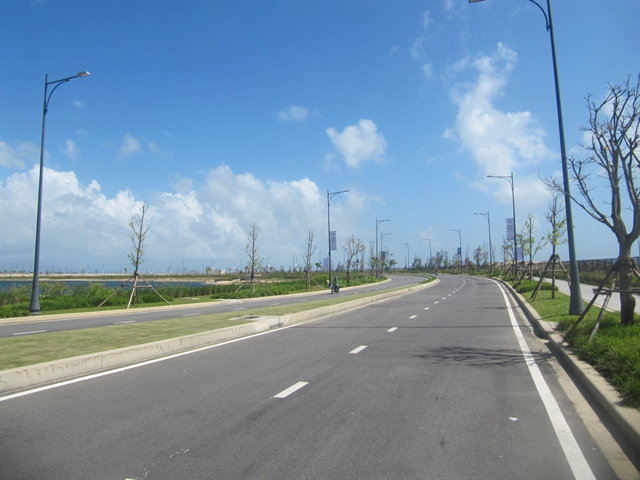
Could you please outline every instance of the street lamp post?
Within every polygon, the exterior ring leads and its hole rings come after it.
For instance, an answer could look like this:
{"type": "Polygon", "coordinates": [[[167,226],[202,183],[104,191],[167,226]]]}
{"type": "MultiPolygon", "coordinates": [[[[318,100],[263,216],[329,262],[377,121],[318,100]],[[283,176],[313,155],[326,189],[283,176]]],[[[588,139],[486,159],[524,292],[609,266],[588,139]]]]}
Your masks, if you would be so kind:
{"type": "MultiPolygon", "coordinates": [[[[557,62],[554,33],[550,0],[547,0],[547,10],[545,11],[543,7],[534,0],[527,0],[537,6],[544,15],[547,29],[550,35],[555,88],[558,124],[561,153],[565,207],[565,212],[567,227],[567,235],[570,265],[570,301],[569,314],[574,315],[579,315],[583,312],[584,306],[582,298],[575,247],[570,188],[570,181],[568,169],[562,111],[558,69],[557,62]]],[[[470,4],[484,0],[469,0],[470,4]]]]}
{"type": "Polygon", "coordinates": [[[410,271],[411,267],[409,251],[409,245],[407,242],[406,244],[402,244],[407,246],[407,270],[410,271]]]}
{"type": "Polygon", "coordinates": [[[432,257],[431,242],[431,238],[427,238],[429,239],[422,239],[429,242],[429,249],[430,253],[429,260],[429,268],[433,267],[432,266],[432,257]]]}
{"type": "Polygon", "coordinates": [[[473,213],[476,215],[481,215],[486,216],[488,221],[489,243],[489,259],[491,266],[491,273],[493,273],[493,254],[491,237],[490,216],[489,212],[485,212],[487,213],[473,213]]]}
{"type": "MultiPolygon", "coordinates": [[[[393,233],[391,232],[389,233],[381,233],[380,236],[380,251],[382,252],[383,250],[382,243],[384,236],[390,235],[393,233]]],[[[379,257],[379,264],[382,265],[382,263],[379,257]]],[[[383,273],[383,269],[381,272],[383,273]]]]}
{"type": "Polygon", "coordinates": [[[460,259],[460,270],[461,274],[463,270],[462,267],[462,253],[461,234],[461,229],[450,229],[450,231],[453,231],[458,233],[459,235],[459,239],[460,255],[459,253],[460,259]]]}
{"type": "Polygon", "coordinates": [[[376,277],[378,277],[380,268],[379,269],[380,261],[380,250],[378,250],[378,228],[379,224],[385,222],[390,221],[390,219],[380,220],[376,220],[376,253],[378,265],[376,268],[376,277]]]}
{"type": "Polygon", "coordinates": [[[327,207],[328,215],[328,236],[329,248],[328,252],[329,274],[329,285],[331,285],[332,277],[331,252],[331,241],[330,218],[330,200],[335,195],[348,192],[349,190],[338,191],[336,192],[331,192],[327,189],[327,201],[328,209],[327,207]]]}
{"type": "Polygon", "coordinates": [[[517,236],[516,219],[515,206],[514,185],[513,172],[508,176],[496,176],[490,175],[486,177],[491,178],[500,178],[504,179],[510,183],[512,195],[513,222],[513,229],[514,251],[515,277],[516,279],[518,275],[518,269],[517,246],[517,236]]]}
{"type": "Polygon", "coordinates": [[[37,211],[36,232],[33,280],[31,298],[29,310],[32,315],[37,315],[40,313],[39,290],[39,267],[40,245],[41,218],[44,162],[44,150],[45,134],[46,116],[50,99],[52,94],[58,86],[74,78],[90,76],[90,72],[82,71],[73,76],[49,82],[48,79],[48,74],[45,74],[43,115],[41,140],[40,163],[38,199],[37,211]],[[49,85],[55,85],[49,94],[48,89],[49,85]]]}

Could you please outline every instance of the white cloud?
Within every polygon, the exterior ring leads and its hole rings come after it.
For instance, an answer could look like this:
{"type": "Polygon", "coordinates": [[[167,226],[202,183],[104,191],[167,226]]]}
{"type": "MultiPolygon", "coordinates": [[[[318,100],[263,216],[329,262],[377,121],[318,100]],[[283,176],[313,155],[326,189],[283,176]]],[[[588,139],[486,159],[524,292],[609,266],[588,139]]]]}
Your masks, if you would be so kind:
{"type": "Polygon", "coordinates": [[[422,65],[422,70],[426,78],[428,79],[432,77],[432,64],[430,63],[426,63],[422,65]]]}
{"type": "Polygon", "coordinates": [[[66,140],[65,148],[63,151],[64,154],[73,160],[75,160],[79,154],[79,150],[77,146],[73,140],[69,139],[66,140]]]}
{"type": "MultiPolygon", "coordinates": [[[[152,193],[145,201],[149,208],[149,234],[143,273],[153,262],[155,271],[164,271],[172,262],[175,272],[184,260],[186,268],[200,270],[202,262],[209,266],[214,259],[217,268],[225,268],[245,257],[246,233],[250,224],[255,221],[260,228],[259,248],[262,256],[271,258],[271,264],[288,266],[293,254],[302,255],[305,237],[310,228],[315,234],[318,250],[323,250],[326,230],[326,196],[315,183],[306,178],[282,182],[259,179],[250,173],[236,174],[226,164],[209,171],[197,182],[187,178],[176,179],[175,190],[152,193]]],[[[44,172],[41,265],[44,270],[67,268],[84,269],[88,263],[91,271],[104,262],[108,271],[120,265],[130,267],[126,256],[131,248],[128,236],[128,221],[131,215],[138,213],[142,202],[127,189],[110,198],[103,194],[97,180],[83,186],[74,173],[45,168],[44,172]]],[[[0,185],[0,217],[2,232],[0,239],[0,269],[31,268],[35,230],[38,171],[37,165],[29,171],[10,175],[0,185]]],[[[339,241],[351,234],[358,236],[359,221],[378,199],[359,192],[351,186],[349,194],[342,195],[332,202],[332,225],[339,233],[339,241]]]]}
{"type": "MultiPolygon", "coordinates": [[[[483,178],[487,175],[505,175],[522,168],[555,158],[554,153],[547,148],[544,142],[545,133],[528,111],[512,112],[501,111],[494,106],[494,100],[502,94],[507,84],[509,76],[517,61],[517,54],[505,45],[499,43],[494,54],[479,57],[474,61],[465,60],[458,63],[452,71],[460,73],[469,68],[474,70],[474,80],[469,83],[459,83],[450,90],[453,102],[459,106],[454,135],[449,131],[446,137],[458,139],[469,153],[479,169],[479,173],[483,178]]],[[[495,186],[488,186],[488,180],[484,179],[476,187],[496,192],[495,186]]],[[[540,180],[531,178],[531,191],[537,191],[538,187],[532,185],[540,180]]],[[[524,192],[526,187],[519,179],[519,191],[524,192]]]]}
{"type": "Polygon", "coordinates": [[[358,124],[345,127],[342,133],[338,133],[335,129],[329,127],[326,131],[330,138],[333,144],[344,157],[348,167],[359,168],[362,163],[369,161],[380,163],[384,158],[387,145],[382,133],[378,132],[377,127],[372,120],[361,119],[358,124]]]}
{"type": "Polygon", "coordinates": [[[426,11],[423,16],[423,26],[426,31],[434,22],[432,18],[431,17],[430,11],[426,11]]]}
{"type": "Polygon", "coordinates": [[[16,147],[12,146],[6,142],[0,140],[0,166],[7,168],[13,168],[24,169],[26,164],[29,164],[39,162],[39,147],[33,143],[27,142],[21,142],[16,147]]]}
{"type": "Polygon", "coordinates": [[[140,141],[127,133],[124,138],[123,143],[118,151],[118,157],[122,159],[141,152],[141,148],[140,141]]]}
{"type": "Polygon", "coordinates": [[[78,108],[82,108],[86,106],[84,102],[76,100],[72,102],[74,106],[78,108]]]}
{"type": "Polygon", "coordinates": [[[292,105],[281,111],[277,113],[280,121],[289,122],[302,122],[306,120],[311,114],[307,108],[300,106],[292,105]]]}

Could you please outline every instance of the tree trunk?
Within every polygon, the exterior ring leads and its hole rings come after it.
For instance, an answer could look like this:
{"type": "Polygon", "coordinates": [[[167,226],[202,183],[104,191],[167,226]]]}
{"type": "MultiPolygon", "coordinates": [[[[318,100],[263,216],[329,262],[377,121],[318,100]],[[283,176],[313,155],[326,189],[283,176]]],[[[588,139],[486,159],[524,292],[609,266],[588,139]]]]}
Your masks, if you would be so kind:
{"type": "MultiPolygon", "coordinates": [[[[620,253],[617,260],[619,277],[619,287],[622,291],[632,289],[632,277],[633,279],[632,265],[630,255],[630,246],[622,245],[620,247],[620,253]]],[[[633,325],[634,323],[635,308],[636,302],[635,297],[630,293],[620,292],[620,302],[621,308],[620,317],[621,325],[633,325]]]]}

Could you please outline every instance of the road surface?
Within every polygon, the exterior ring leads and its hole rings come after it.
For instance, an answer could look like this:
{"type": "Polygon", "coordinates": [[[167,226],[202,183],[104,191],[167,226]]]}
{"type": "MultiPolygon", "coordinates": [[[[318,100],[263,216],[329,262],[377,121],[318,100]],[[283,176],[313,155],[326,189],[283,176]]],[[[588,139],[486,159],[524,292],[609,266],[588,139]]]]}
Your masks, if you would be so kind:
{"type": "MultiPolygon", "coordinates": [[[[302,303],[316,301],[332,294],[327,291],[300,295],[286,295],[253,299],[249,301],[237,300],[223,303],[219,302],[197,303],[190,306],[163,306],[140,310],[136,309],[130,310],[106,311],[103,315],[98,312],[69,314],[64,316],[55,315],[55,319],[49,318],[45,315],[41,316],[42,321],[33,321],[35,317],[22,317],[14,319],[6,319],[0,326],[0,338],[15,336],[20,336],[104,326],[144,322],[218,313],[237,311],[240,317],[242,311],[250,309],[281,305],[302,303]]],[[[412,285],[424,281],[425,277],[391,275],[388,282],[378,283],[355,288],[342,288],[338,295],[347,296],[370,292],[374,292],[412,285]]]]}
{"type": "Polygon", "coordinates": [[[557,364],[497,282],[485,278],[443,275],[433,287],[348,312],[175,356],[49,388],[0,398],[0,478],[5,479],[352,479],[600,479],[631,478],[629,462],[619,451],[611,459],[611,441],[592,434],[598,422],[579,414],[586,401],[574,399],[557,364]]]}

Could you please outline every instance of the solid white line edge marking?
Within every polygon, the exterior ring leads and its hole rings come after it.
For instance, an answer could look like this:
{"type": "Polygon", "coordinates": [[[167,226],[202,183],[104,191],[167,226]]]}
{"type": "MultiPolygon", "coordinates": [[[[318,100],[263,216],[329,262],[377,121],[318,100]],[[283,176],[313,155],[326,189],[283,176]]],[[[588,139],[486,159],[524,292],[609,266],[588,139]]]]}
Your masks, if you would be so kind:
{"type": "Polygon", "coordinates": [[[38,331],[20,332],[12,334],[14,336],[27,335],[31,334],[42,333],[47,332],[47,330],[38,330],[38,331]]]}
{"type": "Polygon", "coordinates": [[[279,393],[272,398],[284,398],[295,392],[308,384],[308,382],[299,382],[279,393]]]}
{"type": "Polygon", "coordinates": [[[494,281],[499,288],[503,296],[514,332],[518,341],[520,348],[534,383],[543,402],[550,420],[575,478],[581,480],[596,480],[596,479],[585,458],[563,415],[557,402],[540,371],[535,360],[532,355],[517,322],[511,305],[503,288],[499,283],[494,281]]]}
{"type": "Polygon", "coordinates": [[[252,335],[241,337],[223,342],[194,349],[159,358],[153,359],[139,363],[122,367],[115,369],[85,376],[53,384],[0,397],[0,402],[40,392],[97,378],[137,368],[188,355],[234,343],[277,332],[297,326],[299,324],[293,324],[276,329],[258,333],[252,335]]]}

